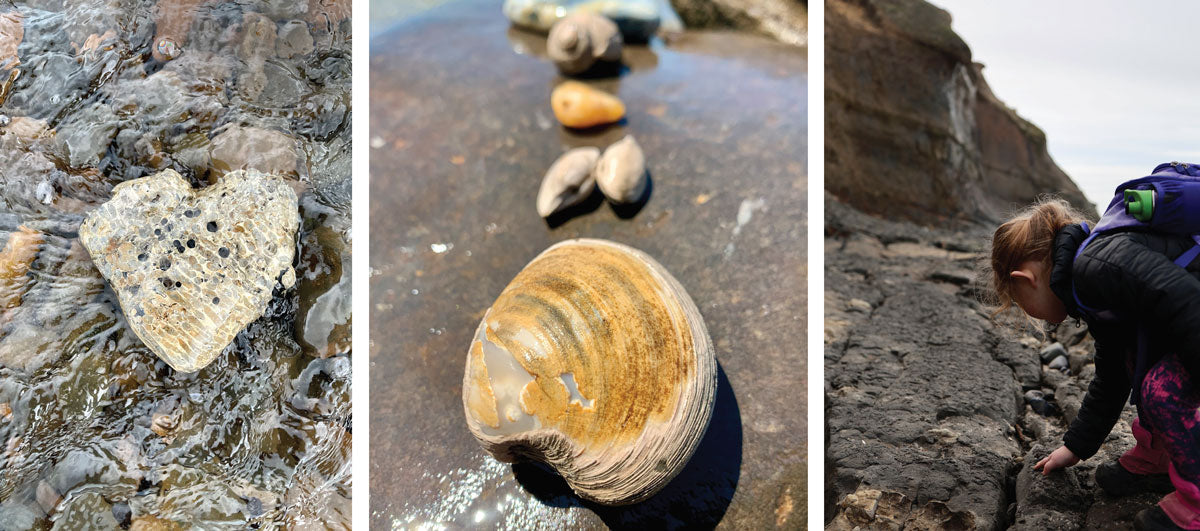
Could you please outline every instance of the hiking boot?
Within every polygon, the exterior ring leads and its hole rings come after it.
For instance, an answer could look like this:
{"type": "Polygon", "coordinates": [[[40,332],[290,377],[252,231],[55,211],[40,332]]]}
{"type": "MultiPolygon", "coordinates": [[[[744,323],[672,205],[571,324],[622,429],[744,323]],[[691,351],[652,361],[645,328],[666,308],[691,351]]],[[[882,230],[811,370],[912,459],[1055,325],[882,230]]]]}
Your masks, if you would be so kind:
{"type": "Polygon", "coordinates": [[[1114,496],[1126,496],[1146,492],[1167,494],[1174,491],[1175,487],[1170,480],[1168,474],[1134,474],[1126,469],[1116,460],[1099,465],[1095,471],[1095,479],[1098,486],[1108,494],[1114,496]]]}
{"type": "Polygon", "coordinates": [[[1134,529],[1138,531],[1172,531],[1185,529],[1175,524],[1165,512],[1158,505],[1145,509],[1137,513],[1134,519],[1134,529]]]}

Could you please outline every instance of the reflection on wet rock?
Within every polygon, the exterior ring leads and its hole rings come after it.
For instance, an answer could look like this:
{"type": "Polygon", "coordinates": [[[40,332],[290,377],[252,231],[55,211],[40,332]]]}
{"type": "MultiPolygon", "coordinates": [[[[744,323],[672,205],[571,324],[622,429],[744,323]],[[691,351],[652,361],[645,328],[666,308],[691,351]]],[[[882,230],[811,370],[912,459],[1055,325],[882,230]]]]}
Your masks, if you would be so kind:
{"type": "MultiPolygon", "coordinates": [[[[21,226],[17,231],[9,234],[8,240],[0,254],[0,312],[21,305],[21,297],[27,285],[26,276],[33,261],[37,255],[39,247],[44,241],[43,236],[37,231],[21,226]]],[[[4,314],[0,314],[0,324],[5,321],[4,314]]]]}
{"type": "Polygon", "coordinates": [[[297,162],[296,143],[292,138],[281,132],[253,127],[230,126],[211,140],[210,153],[212,170],[209,176],[211,182],[230,171],[241,169],[252,168],[262,172],[293,177],[297,174],[297,162]]]}
{"type": "Polygon", "coordinates": [[[24,37],[24,28],[22,24],[23,17],[19,12],[11,11],[0,15],[0,68],[6,69],[15,67],[21,63],[18,54],[18,48],[24,37]]]}
{"type": "Polygon", "coordinates": [[[298,20],[290,20],[279,29],[276,44],[276,56],[287,59],[300,55],[311,53],[314,48],[314,41],[306,23],[298,20]]]}
{"type": "Polygon", "coordinates": [[[297,269],[299,300],[295,330],[297,342],[311,355],[324,358],[348,352],[351,345],[351,284],[349,246],[343,237],[350,228],[346,225],[335,231],[336,225],[319,225],[302,237],[301,244],[301,253],[297,269]]]}

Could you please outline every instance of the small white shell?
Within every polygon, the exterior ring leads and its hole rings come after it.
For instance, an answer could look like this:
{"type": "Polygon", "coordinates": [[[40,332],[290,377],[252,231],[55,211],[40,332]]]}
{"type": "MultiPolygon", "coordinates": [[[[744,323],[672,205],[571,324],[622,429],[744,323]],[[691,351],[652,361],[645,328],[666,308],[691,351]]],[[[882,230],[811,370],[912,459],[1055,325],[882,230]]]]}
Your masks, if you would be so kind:
{"type": "Polygon", "coordinates": [[[571,75],[581,73],[587,70],[597,61],[616,61],[621,58],[622,46],[622,37],[617,25],[605,17],[594,13],[581,12],[572,14],[554,24],[550,31],[547,42],[547,54],[555,63],[563,74],[571,75]]]}
{"type": "Polygon", "coordinates": [[[554,213],[578,203],[588,197],[593,191],[595,184],[592,172],[600,155],[599,149],[592,147],[582,147],[570,150],[558,158],[551,166],[544,177],[537,198],[537,211],[540,216],[548,217],[554,213]]]}
{"type": "Polygon", "coordinates": [[[615,203],[632,203],[640,199],[645,191],[647,180],[644,155],[640,147],[631,135],[626,135],[623,139],[609,146],[600,157],[594,171],[596,182],[603,194],[615,203]]]}

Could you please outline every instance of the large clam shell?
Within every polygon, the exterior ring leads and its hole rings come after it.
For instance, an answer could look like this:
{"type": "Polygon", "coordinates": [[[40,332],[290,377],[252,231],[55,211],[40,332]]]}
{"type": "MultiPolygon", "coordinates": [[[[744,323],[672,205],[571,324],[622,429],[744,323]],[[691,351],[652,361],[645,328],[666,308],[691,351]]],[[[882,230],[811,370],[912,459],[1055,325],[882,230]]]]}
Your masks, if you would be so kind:
{"type": "Polygon", "coordinates": [[[484,448],[501,462],[535,459],[554,467],[580,497],[604,504],[621,505],[645,500],[663,487],[685,466],[708,426],[715,396],[717,366],[712,343],[698,309],[679,283],[655,260],[635,249],[605,240],[582,239],[564,241],[547,249],[522,269],[486,312],[470,347],[464,378],[463,399],[468,427],[484,448]]]}

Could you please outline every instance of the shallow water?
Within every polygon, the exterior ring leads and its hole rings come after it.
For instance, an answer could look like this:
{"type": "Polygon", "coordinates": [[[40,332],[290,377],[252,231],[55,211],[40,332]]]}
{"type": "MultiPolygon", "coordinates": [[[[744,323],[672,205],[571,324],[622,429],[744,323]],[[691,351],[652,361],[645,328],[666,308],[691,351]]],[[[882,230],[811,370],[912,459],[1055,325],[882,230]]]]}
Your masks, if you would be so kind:
{"type": "Polygon", "coordinates": [[[350,26],[348,2],[161,2],[158,20],[151,1],[23,1],[0,13],[0,127],[0,442],[0,528],[124,527],[153,518],[208,529],[287,526],[343,529],[350,526],[351,445],[350,384],[350,26]],[[199,187],[222,172],[248,164],[288,176],[300,195],[301,224],[296,261],[298,288],[278,291],[264,316],[247,327],[213,364],[193,374],[176,373],[146,348],[127,326],[114,294],[97,272],[76,234],[84,215],[107,199],[115,184],[171,168],[199,187]],[[184,53],[165,64],[150,57],[157,30],[172,30],[184,53]]]}
{"type": "Polygon", "coordinates": [[[545,54],[545,36],[511,27],[495,1],[469,0],[448,3],[397,24],[371,41],[371,384],[371,525],[377,529],[502,528],[800,528],[805,524],[806,428],[804,332],[806,299],[806,51],[745,33],[693,31],[625,49],[619,76],[584,80],[621,98],[628,108],[625,120],[606,128],[572,132],[556,123],[549,104],[550,90],[563,80],[545,54]],[[604,507],[579,499],[560,478],[535,464],[503,465],[486,454],[467,429],[461,397],[467,350],[485,310],[525,263],[555,242],[576,237],[608,238],[646,251],[676,277],[696,303],[713,339],[720,368],[714,413],[708,430],[685,470],[653,498],[627,507],[604,507]],[[610,207],[597,193],[566,215],[547,222],[536,214],[535,199],[546,168],[569,147],[605,146],[633,134],[645,153],[651,183],[648,201],[632,207],[610,207]]]}

